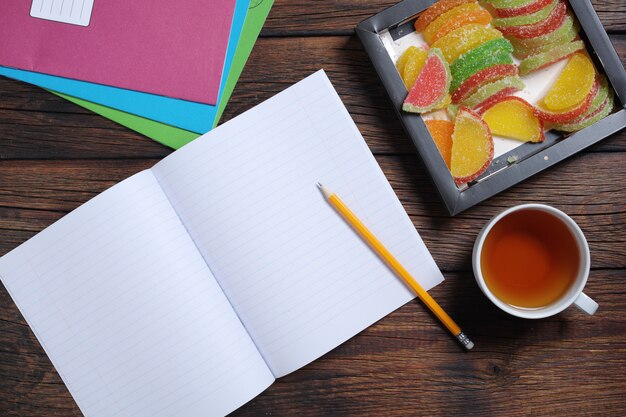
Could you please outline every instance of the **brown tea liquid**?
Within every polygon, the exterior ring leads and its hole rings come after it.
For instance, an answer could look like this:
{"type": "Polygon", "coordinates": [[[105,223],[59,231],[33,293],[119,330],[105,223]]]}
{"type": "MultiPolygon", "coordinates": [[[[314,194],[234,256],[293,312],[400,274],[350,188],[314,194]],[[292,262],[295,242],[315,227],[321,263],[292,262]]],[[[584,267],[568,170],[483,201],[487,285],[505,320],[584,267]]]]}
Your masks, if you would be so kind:
{"type": "Polygon", "coordinates": [[[580,259],[579,250],[574,236],[561,220],[548,213],[533,209],[525,209],[508,214],[497,222],[489,232],[485,240],[481,254],[481,269],[487,286],[496,297],[510,305],[526,308],[538,308],[548,305],[562,297],[575,281],[579,267],[580,259]]]}

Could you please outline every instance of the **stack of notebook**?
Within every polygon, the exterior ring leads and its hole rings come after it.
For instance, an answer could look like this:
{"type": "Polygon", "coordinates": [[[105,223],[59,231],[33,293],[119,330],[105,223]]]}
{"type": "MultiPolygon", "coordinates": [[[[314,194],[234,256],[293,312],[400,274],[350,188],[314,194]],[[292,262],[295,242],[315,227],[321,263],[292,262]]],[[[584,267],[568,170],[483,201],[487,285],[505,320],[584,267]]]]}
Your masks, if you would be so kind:
{"type": "Polygon", "coordinates": [[[2,2],[0,8],[0,75],[27,82],[38,86],[173,148],[178,148],[215,127],[232,92],[274,0],[188,0],[183,2],[172,0],[31,0],[2,2]]]}

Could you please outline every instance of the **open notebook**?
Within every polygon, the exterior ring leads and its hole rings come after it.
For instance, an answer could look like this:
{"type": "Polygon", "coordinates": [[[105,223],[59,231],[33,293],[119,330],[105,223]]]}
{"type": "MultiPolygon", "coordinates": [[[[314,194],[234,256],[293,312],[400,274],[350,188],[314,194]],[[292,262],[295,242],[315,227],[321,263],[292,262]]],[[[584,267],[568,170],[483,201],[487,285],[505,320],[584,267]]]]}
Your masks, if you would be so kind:
{"type": "Polygon", "coordinates": [[[316,359],[414,297],[325,201],[315,184],[319,181],[332,187],[428,290],[443,278],[324,72],[320,71],[179,150],[148,170],[140,172],[97,196],[0,259],[0,274],[3,282],[85,415],[90,416],[201,416],[226,414],[256,396],[274,381],[316,359]]]}

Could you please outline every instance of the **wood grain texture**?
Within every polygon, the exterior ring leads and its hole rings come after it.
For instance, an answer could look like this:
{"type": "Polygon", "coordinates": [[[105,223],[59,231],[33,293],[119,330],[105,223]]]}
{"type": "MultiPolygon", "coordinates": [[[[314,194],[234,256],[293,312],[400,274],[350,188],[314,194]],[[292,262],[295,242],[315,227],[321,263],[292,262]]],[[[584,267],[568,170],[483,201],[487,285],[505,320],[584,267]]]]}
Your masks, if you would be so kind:
{"type": "MultiPolygon", "coordinates": [[[[356,23],[397,2],[393,0],[337,0],[327,1],[277,0],[225,113],[226,121],[320,68],[325,69],[447,280],[431,293],[477,343],[473,352],[465,354],[421,304],[413,301],[308,366],[276,382],[268,390],[233,414],[239,416],[278,415],[326,416],[345,415],[623,415],[626,408],[626,239],[626,192],[623,183],[626,176],[626,132],[622,132],[453,218],[448,217],[408,138],[404,134],[372,66],[357,39],[352,34],[356,23]],[[471,273],[470,255],[473,241],[481,226],[498,211],[527,201],[550,204],[570,214],[587,235],[592,255],[592,269],[586,292],[601,304],[594,318],[572,309],[549,319],[534,321],[518,320],[499,311],[480,292],[471,273]]],[[[172,151],[36,87],[0,77],[0,256],[96,195],[125,178],[151,166],[172,151]]],[[[4,287],[0,286],[0,416],[81,416],[78,408],[4,287]]],[[[623,63],[626,63],[626,3],[622,0],[594,0],[594,5],[623,63]]]]}

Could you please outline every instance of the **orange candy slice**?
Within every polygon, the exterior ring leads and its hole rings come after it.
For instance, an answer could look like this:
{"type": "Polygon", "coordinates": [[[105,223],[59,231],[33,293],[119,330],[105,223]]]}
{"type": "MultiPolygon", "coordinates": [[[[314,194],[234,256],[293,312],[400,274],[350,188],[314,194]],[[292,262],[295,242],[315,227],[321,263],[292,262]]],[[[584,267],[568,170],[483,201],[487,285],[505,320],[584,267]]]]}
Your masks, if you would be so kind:
{"type": "Polygon", "coordinates": [[[484,10],[481,6],[476,3],[467,3],[456,7],[442,14],[426,27],[422,34],[424,38],[429,44],[433,42],[433,36],[447,23],[451,20],[457,17],[480,10],[484,10]]]}
{"type": "Polygon", "coordinates": [[[521,98],[513,96],[508,96],[486,109],[482,108],[482,113],[483,119],[489,127],[492,134],[518,140],[525,142],[541,142],[545,139],[543,125],[537,116],[533,106],[521,98]]]}
{"type": "Polygon", "coordinates": [[[410,46],[397,61],[396,66],[400,75],[403,80],[407,90],[410,90],[422,69],[425,63],[428,54],[426,50],[414,46],[410,46]]]}
{"type": "Polygon", "coordinates": [[[542,107],[552,111],[559,111],[576,105],[584,100],[589,94],[594,84],[596,74],[594,65],[585,53],[575,53],[569,60],[566,66],[555,83],[548,92],[541,102],[542,107]]]}
{"type": "Polygon", "coordinates": [[[492,136],[488,126],[477,114],[466,108],[463,107],[459,109],[456,117],[452,139],[453,141],[451,157],[451,172],[456,184],[463,184],[469,182],[475,179],[485,171],[493,159],[494,151],[494,145],[492,136]]]}
{"type": "Polygon", "coordinates": [[[425,123],[448,169],[450,169],[450,165],[452,148],[452,136],[454,127],[453,123],[447,120],[426,120],[425,123]]]}
{"type": "Polygon", "coordinates": [[[476,2],[476,0],[440,0],[421,13],[417,19],[414,26],[417,32],[421,32],[432,22],[440,15],[460,5],[471,2],[476,2]]]}
{"type": "Polygon", "coordinates": [[[477,11],[458,16],[450,20],[444,24],[432,38],[432,43],[456,29],[471,24],[478,24],[487,25],[491,22],[492,18],[491,14],[486,9],[482,9],[477,11]]]}
{"type": "Polygon", "coordinates": [[[502,33],[496,29],[479,24],[470,24],[459,28],[452,31],[445,36],[439,39],[430,46],[433,48],[439,48],[448,62],[450,64],[461,55],[478,46],[490,40],[503,37],[502,33]]]}

